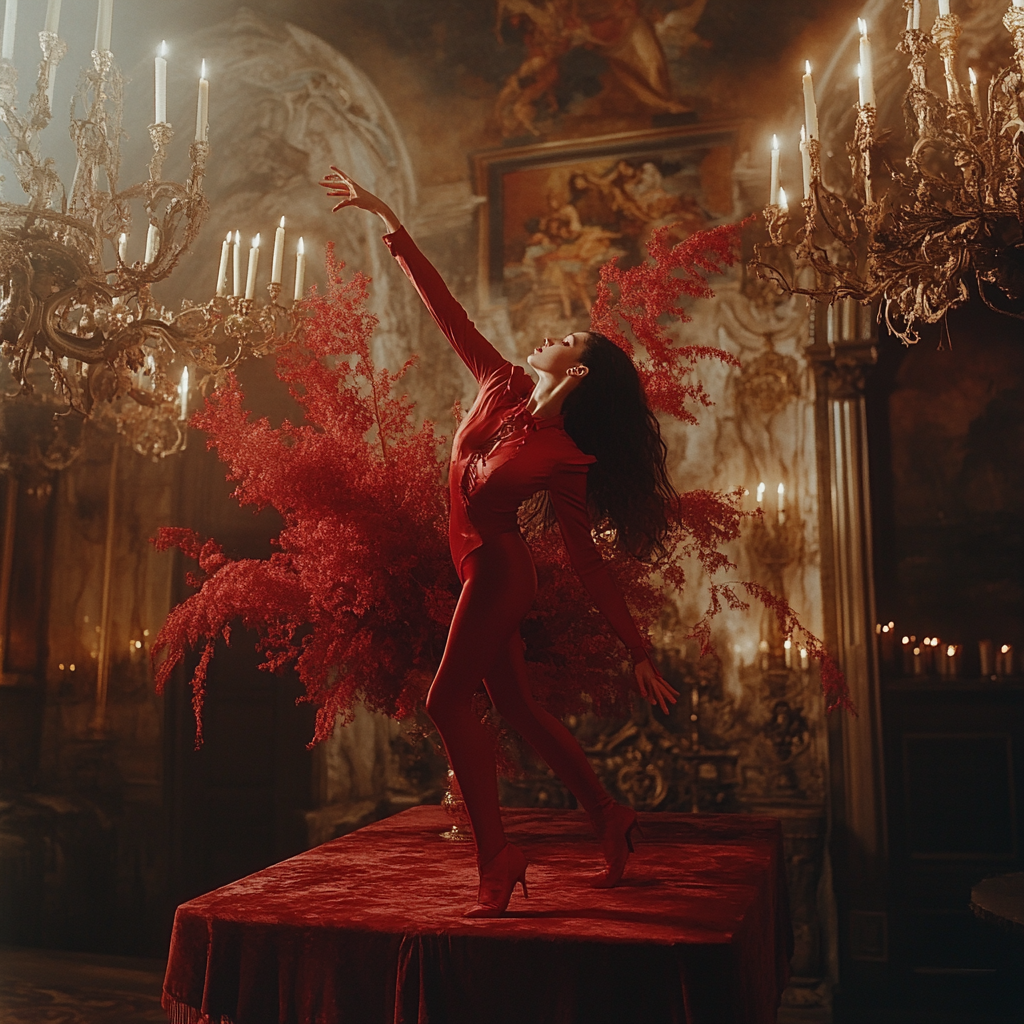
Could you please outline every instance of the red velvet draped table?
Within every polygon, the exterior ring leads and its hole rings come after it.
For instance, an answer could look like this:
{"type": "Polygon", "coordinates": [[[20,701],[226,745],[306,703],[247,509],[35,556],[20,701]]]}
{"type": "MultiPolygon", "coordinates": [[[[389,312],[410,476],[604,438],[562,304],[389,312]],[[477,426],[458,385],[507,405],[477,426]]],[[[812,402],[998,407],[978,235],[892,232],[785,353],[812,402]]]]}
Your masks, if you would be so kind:
{"type": "Polygon", "coordinates": [[[612,890],[591,890],[585,880],[600,867],[600,853],[583,813],[506,809],[506,831],[530,858],[528,901],[517,891],[504,918],[467,920],[460,916],[475,901],[476,875],[472,844],[446,842],[438,836],[449,824],[440,807],[420,806],[359,830],[180,906],[176,912],[164,989],[164,1006],[174,1024],[378,1024],[614,1024],[674,1022],[693,1024],[774,1023],[792,951],[780,826],[773,818],[736,815],[642,814],[643,835],[622,885],[612,890]]]}

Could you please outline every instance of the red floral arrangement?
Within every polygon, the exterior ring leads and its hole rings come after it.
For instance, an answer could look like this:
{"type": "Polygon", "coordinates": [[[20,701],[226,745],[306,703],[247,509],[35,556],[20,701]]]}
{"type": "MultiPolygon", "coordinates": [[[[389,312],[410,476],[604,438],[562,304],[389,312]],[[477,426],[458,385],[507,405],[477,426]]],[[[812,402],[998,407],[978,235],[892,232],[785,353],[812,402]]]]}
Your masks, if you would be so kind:
{"type": "MultiPolygon", "coordinates": [[[[199,745],[207,670],[219,638],[229,641],[235,620],[256,632],[265,670],[294,669],[317,713],[314,743],[329,737],[338,717],[350,721],[358,702],[400,720],[414,713],[422,702],[441,656],[459,588],[448,550],[443,444],[430,422],[415,427],[412,402],[395,391],[413,360],[394,373],[373,366],[368,345],[377,321],[366,309],[367,281],[360,273],[347,282],[331,250],[327,251],[328,289],[305,300],[303,328],[278,352],[276,371],[304,412],[303,424],[249,420],[240,383],[232,376],[191,419],[226,465],[240,504],[276,508],[284,522],[269,559],[230,559],[216,542],[181,528],[162,528],[154,542],[160,551],[176,545],[200,565],[188,580],[198,590],[170,612],[153,649],[159,691],[191,648],[203,648],[191,680],[199,745]]],[[[636,358],[627,328],[647,353],[636,361],[653,408],[695,424],[690,404],[711,404],[693,370],[703,357],[737,362],[720,348],[676,345],[660,322],[667,316],[687,321],[682,298],[712,296],[707,277],[735,263],[741,225],[702,231],[670,247],[667,228],[656,232],[648,247],[653,260],[625,270],[614,261],[603,267],[591,324],[636,358]]],[[[603,715],[621,712],[628,704],[621,647],[571,571],[558,534],[537,532],[531,538],[541,585],[535,607],[522,627],[537,697],[556,715],[591,710],[603,715]]],[[[720,547],[740,535],[739,497],[698,490],[682,494],[673,513],[677,541],[671,558],[651,567],[608,548],[605,555],[643,634],[656,621],[663,604],[663,586],[685,587],[684,559],[696,558],[710,578],[733,565],[720,547]]],[[[791,609],[757,584],[712,584],[709,610],[692,633],[710,650],[710,621],[723,605],[746,607],[734,587],[774,608],[786,633],[803,632],[810,655],[821,659],[827,707],[850,706],[842,677],[821,644],[802,628],[791,609]]]]}

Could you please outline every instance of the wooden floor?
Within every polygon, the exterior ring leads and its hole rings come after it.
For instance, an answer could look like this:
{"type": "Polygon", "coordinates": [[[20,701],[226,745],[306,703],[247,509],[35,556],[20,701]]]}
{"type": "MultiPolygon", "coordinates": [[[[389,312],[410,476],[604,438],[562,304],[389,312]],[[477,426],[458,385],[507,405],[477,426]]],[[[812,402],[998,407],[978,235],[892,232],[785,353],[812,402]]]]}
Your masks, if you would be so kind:
{"type": "Polygon", "coordinates": [[[166,1024],[167,1018],[160,1007],[160,995],[165,963],[156,960],[7,947],[0,947],[0,1020],[5,1024],[158,1024],[166,1024]]]}

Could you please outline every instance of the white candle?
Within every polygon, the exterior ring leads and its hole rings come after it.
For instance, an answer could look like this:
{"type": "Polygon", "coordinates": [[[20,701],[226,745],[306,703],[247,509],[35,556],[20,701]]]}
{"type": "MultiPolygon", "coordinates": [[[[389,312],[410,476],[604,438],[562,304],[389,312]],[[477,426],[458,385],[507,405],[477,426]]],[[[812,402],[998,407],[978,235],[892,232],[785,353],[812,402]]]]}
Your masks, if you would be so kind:
{"type": "Polygon", "coordinates": [[[189,372],[186,365],[182,371],[179,387],[180,415],[181,420],[187,420],[188,406],[189,372]]]}
{"type": "Polygon", "coordinates": [[[938,13],[940,17],[947,16],[950,14],[950,7],[949,0],[938,0],[938,13]]]}
{"type": "Polygon", "coordinates": [[[305,258],[303,237],[300,237],[298,243],[295,271],[294,294],[294,301],[299,301],[303,298],[304,294],[305,258]]]}
{"type": "Polygon", "coordinates": [[[113,0],[98,0],[98,8],[95,41],[94,49],[99,52],[109,51],[111,43],[113,0]]]}
{"type": "Polygon", "coordinates": [[[226,237],[222,244],[216,290],[216,295],[220,297],[225,296],[227,291],[229,258],[231,249],[232,233],[228,232],[226,237]]]}
{"type": "Polygon", "coordinates": [[[127,247],[128,237],[127,233],[123,232],[119,235],[118,251],[118,255],[121,262],[127,265],[127,247]]]}
{"type": "Polygon", "coordinates": [[[876,106],[876,100],[873,82],[873,58],[870,39],[867,32],[867,25],[865,19],[858,19],[860,34],[859,98],[861,106],[876,106]]]}
{"type": "Polygon", "coordinates": [[[777,135],[772,135],[770,174],[770,192],[769,205],[778,205],[779,174],[780,172],[780,150],[777,135]]]}
{"type": "Polygon", "coordinates": [[[256,279],[258,267],[260,247],[260,235],[258,232],[253,239],[249,254],[246,280],[245,297],[248,301],[254,299],[256,279]]]}
{"type": "Polygon", "coordinates": [[[209,82],[206,77],[206,71],[205,60],[202,60],[197,105],[195,142],[206,142],[208,133],[209,82]]]}
{"type": "Polygon", "coordinates": [[[777,489],[777,515],[780,523],[784,522],[785,516],[785,490],[784,483],[780,482],[777,489]]]}
{"type": "Polygon", "coordinates": [[[808,147],[805,127],[801,126],[800,142],[799,147],[801,156],[801,160],[803,187],[803,195],[805,199],[810,198],[811,194],[812,178],[810,152],[808,147]]]}
{"type": "Polygon", "coordinates": [[[241,257],[240,232],[236,230],[234,234],[233,245],[233,282],[232,295],[238,297],[242,296],[241,257]]]}
{"type": "Polygon", "coordinates": [[[153,263],[156,258],[159,249],[160,237],[159,230],[155,224],[150,223],[148,227],[145,256],[144,261],[146,265],[153,263]]]}
{"type": "Polygon", "coordinates": [[[44,27],[44,31],[49,32],[54,34],[58,34],[60,16],[61,12],[62,0],[48,0],[44,27]]]}
{"type": "Polygon", "coordinates": [[[167,63],[166,59],[167,49],[167,41],[162,41],[155,58],[155,123],[160,124],[167,123],[167,108],[166,104],[167,94],[167,63]]]}
{"type": "Polygon", "coordinates": [[[276,229],[272,263],[271,283],[280,285],[282,281],[283,267],[283,261],[285,237],[285,217],[281,216],[279,227],[276,229]]]}
{"type": "Polygon", "coordinates": [[[18,0],[6,0],[5,13],[3,26],[2,49],[0,55],[4,60],[12,60],[13,58],[18,8],[18,0]]]}
{"type": "Polygon", "coordinates": [[[818,123],[810,61],[806,61],[805,66],[805,73],[802,78],[805,114],[805,123],[809,140],[814,140],[818,138],[818,123]]]}
{"type": "Polygon", "coordinates": [[[983,112],[981,102],[977,76],[973,69],[969,67],[970,92],[972,103],[975,109],[976,115],[979,118],[983,117],[983,112]]]}
{"type": "MultiPolygon", "coordinates": [[[[913,9],[912,26],[914,30],[920,30],[920,19],[921,15],[920,0],[914,0],[913,9]]],[[[1015,4],[1018,0],[1014,0],[1015,4]]]]}

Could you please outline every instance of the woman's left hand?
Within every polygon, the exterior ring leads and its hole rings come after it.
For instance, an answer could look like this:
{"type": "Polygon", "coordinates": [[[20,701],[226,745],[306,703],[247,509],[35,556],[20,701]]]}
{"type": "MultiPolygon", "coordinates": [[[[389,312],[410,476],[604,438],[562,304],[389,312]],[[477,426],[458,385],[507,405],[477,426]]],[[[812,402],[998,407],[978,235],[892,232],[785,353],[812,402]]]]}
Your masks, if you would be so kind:
{"type": "Polygon", "coordinates": [[[652,706],[658,704],[663,712],[667,714],[669,709],[666,702],[674,704],[679,692],[666,682],[649,659],[645,659],[634,667],[634,671],[640,693],[652,706]]]}

